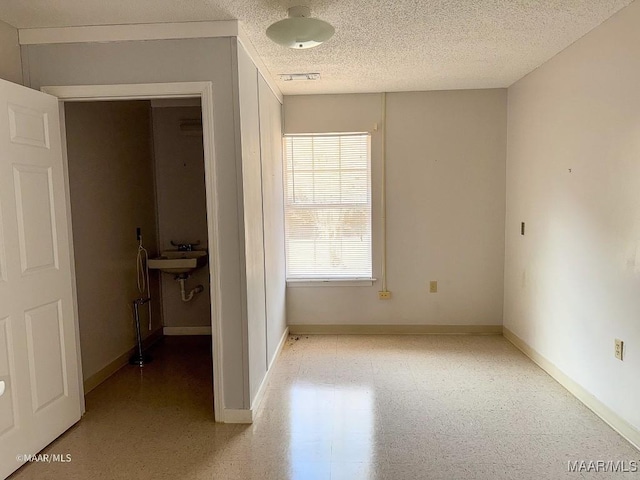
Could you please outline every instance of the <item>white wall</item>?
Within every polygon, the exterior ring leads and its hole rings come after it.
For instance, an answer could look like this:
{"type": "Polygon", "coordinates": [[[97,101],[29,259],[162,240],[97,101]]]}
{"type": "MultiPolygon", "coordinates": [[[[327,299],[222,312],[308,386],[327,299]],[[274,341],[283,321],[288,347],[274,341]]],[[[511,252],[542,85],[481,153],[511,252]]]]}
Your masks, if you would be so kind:
{"type": "MultiPolygon", "coordinates": [[[[380,280],[370,287],[288,287],[287,292],[287,316],[289,324],[348,324],[500,325],[502,321],[503,292],[506,128],[506,90],[501,90],[387,93],[387,258],[388,288],[392,293],[392,300],[379,301],[380,280]],[[429,280],[438,280],[439,294],[429,294],[429,280]]],[[[372,132],[372,202],[374,277],[381,278],[381,249],[380,202],[381,182],[381,131],[374,131],[374,125],[381,122],[381,94],[356,94],[347,95],[287,96],[284,103],[284,133],[372,132]]]]}
{"type": "Polygon", "coordinates": [[[244,234],[246,285],[246,321],[248,361],[248,404],[253,406],[286,327],[284,259],[283,204],[281,141],[282,136],[281,105],[260,74],[242,44],[238,43],[238,109],[236,117],[240,124],[241,140],[239,147],[242,158],[242,174],[244,234]]]}
{"type": "MultiPolygon", "coordinates": [[[[201,241],[197,249],[208,249],[208,240],[203,139],[202,135],[186,135],[179,130],[181,122],[187,120],[201,121],[201,107],[165,107],[152,109],[154,149],[157,194],[159,250],[175,249],[171,241],[183,243],[201,241]]],[[[198,285],[203,285],[204,291],[197,295],[189,302],[182,302],[179,283],[174,280],[174,275],[161,274],[162,296],[162,306],[164,326],[177,327],[211,326],[209,266],[194,271],[186,282],[187,291],[198,285]]]]}
{"type": "Polygon", "coordinates": [[[221,260],[220,264],[223,347],[224,403],[226,408],[249,408],[245,403],[244,380],[246,351],[243,342],[242,318],[241,269],[240,260],[243,254],[237,238],[244,235],[242,225],[239,221],[239,159],[236,155],[236,126],[234,122],[234,84],[232,44],[235,40],[228,38],[196,39],[102,43],[35,45],[23,46],[22,52],[25,59],[25,84],[38,90],[42,85],[63,85],[177,82],[206,80],[213,81],[215,149],[217,159],[216,192],[218,203],[221,260]]]}
{"type": "Polygon", "coordinates": [[[286,306],[284,216],[283,209],[284,200],[282,150],[282,106],[260,74],[258,78],[259,90],[259,102],[261,145],[263,201],[264,227],[265,273],[267,331],[267,362],[272,361],[286,328],[286,306]]]}
{"type": "Polygon", "coordinates": [[[635,2],[509,89],[505,295],[505,326],[633,426],[640,429],[640,170],[640,55],[640,2],[635,2]],[[614,338],[625,340],[626,356],[624,362],[614,359],[614,338]],[[526,236],[520,236],[520,224],[526,221],[526,236]]]}
{"type": "Polygon", "coordinates": [[[241,136],[243,200],[244,239],[246,278],[246,320],[249,368],[249,402],[255,397],[267,371],[266,334],[266,304],[265,271],[264,230],[262,204],[263,199],[258,90],[258,70],[242,46],[238,44],[238,75],[239,113],[241,136]]]}
{"type": "MultiPolygon", "coordinates": [[[[132,102],[82,102],[65,104],[65,109],[74,247],[83,374],[85,380],[95,374],[135,346],[135,335],[132,305],[133,300],[140,296],[136,283],[136,257],[137,251],[136,228],[141,226],[145,246],[151,252],[156,252],[157,248],[153,158],[151,148],[151,117],[149,101],[132,102]]],[[[152,272],[151,283],[153,331],[161,327],[158,274],[152,272]]],[[[140,309],[143,337],[149,335],[147,306],[140,309]]]]}
{"type": "Polygon", "coordinates": [[[0,78],[16,83],[22,84],[22,70],[20,48],[18,41],[18,30],[0,20],[0,78]]]}

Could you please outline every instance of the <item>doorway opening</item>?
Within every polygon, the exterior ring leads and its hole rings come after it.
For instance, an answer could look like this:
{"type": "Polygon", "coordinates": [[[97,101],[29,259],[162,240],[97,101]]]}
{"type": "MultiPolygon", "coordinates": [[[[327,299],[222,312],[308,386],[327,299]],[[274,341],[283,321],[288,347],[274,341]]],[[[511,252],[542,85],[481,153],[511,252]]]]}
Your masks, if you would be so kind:
{"type": "Polygon", "coordinates": [[[195,84],[166,84],[81,87],[44,87],[44,91],[60,98],[61,124],[66,142],[65,162],[71,216],[76,288],[74,295],[78,307],[77,336],[80,346],[81,388],[87,393],[124,365],[136,347],[134,311],[139,310],[139,323],[144,347],[150,346],[154,361],[142,367],[128,366],[141,371],[140,382],[158,383],[158,371],[173,383],[190,375],[208,377],[215,421],[222,421],[222,379],[217,236],[211,86],[209,81],[195,84]],[[208,259],[191,269],[174,263],[153,262],[158,258],[191,257],[197,253],[205,253],[208,259]],[[136,305],[136,301],[149,298],[148,302],[136,305]]]}

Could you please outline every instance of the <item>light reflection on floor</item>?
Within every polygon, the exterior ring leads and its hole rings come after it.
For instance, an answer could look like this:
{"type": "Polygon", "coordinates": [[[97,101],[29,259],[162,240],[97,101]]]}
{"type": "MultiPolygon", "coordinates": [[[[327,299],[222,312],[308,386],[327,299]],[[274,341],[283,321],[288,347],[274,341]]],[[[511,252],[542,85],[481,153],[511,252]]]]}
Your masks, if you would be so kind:
{"type": "Polygon", "coordinates": [[[290,425],[289,456],[291,480],[306,480],[319,474],[323,467],[319,465],[329,459],[335,465],[345,462],[351,463],[357,460],[359,475],[368,479],[374,459],[374,448],[375,440],[373,410],[373,389],[368,386],[344,386],[337,390],[334,385],[318,385],[301,383],[290,387],[290,425]],[[357,419],[358,429],[346,428],[353,423],[353,419],[357,419]]]}

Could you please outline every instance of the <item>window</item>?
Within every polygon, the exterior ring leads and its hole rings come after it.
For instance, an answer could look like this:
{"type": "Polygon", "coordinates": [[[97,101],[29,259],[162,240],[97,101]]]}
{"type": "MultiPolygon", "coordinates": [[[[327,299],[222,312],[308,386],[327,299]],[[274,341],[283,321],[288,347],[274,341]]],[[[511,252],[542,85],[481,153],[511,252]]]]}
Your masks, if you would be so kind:
{"type": "Polygon", "coordinates": [[[372,273],[370,135],[365,133],[349,134],[289,135],[284,137],[285,211],[287,271],[287,280],[348,279],[371,279],[372,273]]]}

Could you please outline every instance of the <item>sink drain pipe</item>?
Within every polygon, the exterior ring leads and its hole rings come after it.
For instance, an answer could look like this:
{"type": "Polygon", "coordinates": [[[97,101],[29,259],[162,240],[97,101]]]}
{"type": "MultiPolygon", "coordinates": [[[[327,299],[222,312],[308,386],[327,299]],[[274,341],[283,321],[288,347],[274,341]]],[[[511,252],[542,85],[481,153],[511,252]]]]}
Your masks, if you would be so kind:
{"type": "Polygon", "coordinates": [[[180,274],[175,277],[176,281],[178,281],[180,285],[181,293],[181,298],[183,302],[188,302],[192,300],[196,294],[200,293],[204,291],[203,285],[198,285],[194,288],[187,294],[185,286],[185,281],[189,278],[189,274],[180,274]]]}

